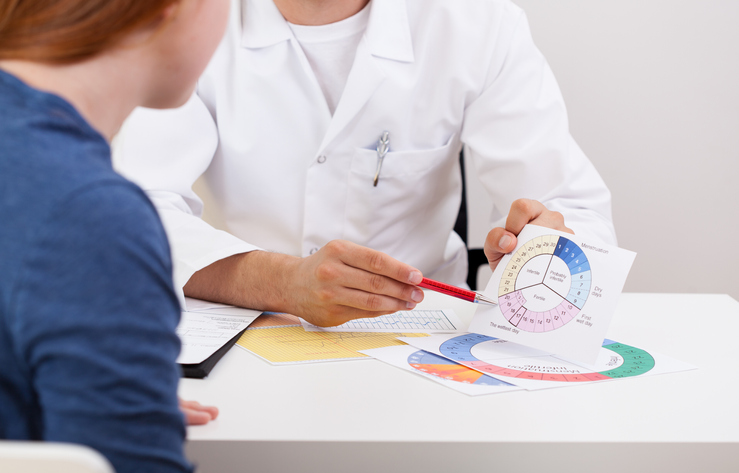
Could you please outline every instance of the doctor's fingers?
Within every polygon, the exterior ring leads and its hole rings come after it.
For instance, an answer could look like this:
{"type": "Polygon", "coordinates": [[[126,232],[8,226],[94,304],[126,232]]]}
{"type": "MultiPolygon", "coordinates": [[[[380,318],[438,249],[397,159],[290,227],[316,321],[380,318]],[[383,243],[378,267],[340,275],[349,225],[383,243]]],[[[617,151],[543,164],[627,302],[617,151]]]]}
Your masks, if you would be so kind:
{"type": "Polygon", "coordinates": [[[416,304],[422,301],[424,297],[423,291],[416,286],[402,283],[390,278],[377,274],[353,268],[350,268],[349,274],[344,286],[369,294],[367,303],[363,304],[360,308],[370,310],[385,310],[386,308],[382,306],[373,307],[373,304],[379,304],[372,297],[372,295],[385,296],[401,301],[407,305],[397,310],[408,310],[414,308],[416,304]]]}
{"type": "MultiPolygon", "coordinates": [[[[528,199],[517,199],[512,204],[506,222],[505,229],[514,235],[518,235],[525,225],[543,216],[546,218],[546,213],[550,211],[539,201],[528,199]]],[[[564,222],[562,218],[562,226],[564,222]]]]}
{"type": "Polygon", "coordinates": [[[341,305],[334,305],[327,307],[323,307],[315,311],[311,310],[301,315],[302,318],[316,326],[325,327],[337,326],[352,320],[360,318],[371,318],[396,312],[399,310],[377,311],[372,311],[364,310],[353,307],[341,305]]]}
{"type": "Polygon", "coordinates": [[[511,252],[515,249],[517,242],[516,235],[502,228],[498,227],[490,231],[487,236],[484,246],[484,251],[493,272],[501,258],[506,254],[511,252]]]}
{"type": "Polygon", "coordinates": [[[531,224],[553,229],[572,234],[574,234],[574,231],[567,227],[565,224],[563,215],[558,212],[548,211],[543,213],[538,217],[530,222],[531,224]]]}
{"type": "Polygon", "coordinates": [[[325,303],[336,303],[370,311],[407,310],[423,299],[423,291],[415,286],[399,282],[389,277],[367,271],[344,264],[340,265],[323,264],[316,271],[316,277],[319,284],[318,297],[325,303]],[[347,290],[351,290],[352,297],[347,298],[347,290]]]}
{"type": "Polygon", "coordinates": [[[572,230],[566,227],[563,215],[561,213],[547,209],[541,202],[529,199],[518,199],[512,203],[510,211],[506,221],[506,230],[517,236],[525,225],[529,223],[549,228],[575,234],[572,230]]]}
{"type": "Polygon", "coordinates": [[[415,303],[406,301],[389,296],[365,291],[349,287],[337,288],[335,302],[337,305],[329,310],[333,319],[345,319],[344,321],[357,318],[374,317],[381,315],[389,314],[403,310],[410,310],[415,307],[415,303]]]}
{"type": "Polygon", "coordinates": [[[532,224],[565,232],[575,234],[572,230],[566,227],[564,217],[560,212],[548,210],[540,201],[526,199],[518,199],[512,203],[506,222],[506,230],[517,236],[526,224],[532,224]]]}
{"type": "Polygon", "coordinates": [[[420,284],[423,277],[421,272],[411,266],[397,260],[384,253],[348,241],[340,240],[335,240],[326,244],[322,250],[337,258],[346,265],[375,274],[384,276],[406,284],[415,285],[420,284]]]}

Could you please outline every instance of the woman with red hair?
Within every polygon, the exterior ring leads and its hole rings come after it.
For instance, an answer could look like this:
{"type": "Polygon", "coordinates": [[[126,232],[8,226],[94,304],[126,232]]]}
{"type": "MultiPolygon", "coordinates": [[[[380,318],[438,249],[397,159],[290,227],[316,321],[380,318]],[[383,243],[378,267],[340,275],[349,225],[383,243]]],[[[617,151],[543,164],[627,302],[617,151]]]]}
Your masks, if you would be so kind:
{"type": "Polygon", "coordinates": [[[170,249],[155,209],[140,189],[112,171],[109,142],[136,105],[163,109],[184,104],[221,38],[228,16],[228,0],[0,0],[0,302],[0,439],[61,441],[88,445],[106,455],[118,473],[153,471],[190,471],[182,451],[185,429],[176,394],[179,373],[175,362],[180,346],[175,330],[181,311],[172,286],[170,249]]]}

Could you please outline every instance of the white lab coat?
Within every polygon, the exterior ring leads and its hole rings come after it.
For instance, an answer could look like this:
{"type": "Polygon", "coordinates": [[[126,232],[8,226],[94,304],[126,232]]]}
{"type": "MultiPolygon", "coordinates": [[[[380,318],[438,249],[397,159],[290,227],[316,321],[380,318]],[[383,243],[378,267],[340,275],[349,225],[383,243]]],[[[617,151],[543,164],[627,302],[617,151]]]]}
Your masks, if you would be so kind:
{"type": "Polygon", "coordinates": [[[199,83],[196,94],[183,108],[173,111],[137,110],[125,127],[116,167],[148,192],[159,211],[169,235],[174,256],[176,285],[181,288],[194,272],[224,257],[258,248],[305,257],[333,239],[345,239],[382,251],[421,270],[426,276],[458,285],[465,284],[467,265],[463,241],[452,231],[462,195],[458,155],[463,144],[494,205],[490,227],[502,225],[514,199],[532,198],[565,215],[567,225],[578,233],[616,243],[610,213],[610,194],[600,176],[570,136],[564,103],[551,70],[533,43],[523,11],[506,0],[372,0],[369,23],[335,114],[331,116],[318,82],[289,27],[271,0],[234,0],[227,34],[199,83]],[[191,186],[203,174],[225,227],[218,231],[201,220],[202,203],[191,186]],[[390,151],[384,160],[377,188],[372,185],[377,163],[376,142],[384,130],[390,133],[390,151]]]}

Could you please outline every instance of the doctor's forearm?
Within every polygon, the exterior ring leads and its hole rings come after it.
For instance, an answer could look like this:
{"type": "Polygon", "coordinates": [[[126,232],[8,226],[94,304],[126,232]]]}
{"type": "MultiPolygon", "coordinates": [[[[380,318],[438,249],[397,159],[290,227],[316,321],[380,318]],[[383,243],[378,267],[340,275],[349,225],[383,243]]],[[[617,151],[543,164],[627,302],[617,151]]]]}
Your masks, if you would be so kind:
{"type": "Polygon", "coordinates": [[[334,240],[309,257],[301,258],[258,250],[225,258],[195,273],[184,287],[185,296],[231,304],[253,309],[285,312],[300,316],[312,323],[321,326],[338,325],[355,318],[376,316],[414,308],[423,298],[423,293],[417,286],[422,280],[422,272],[383,253],[346,241],[334,240]]]}
{"type": "Polygon", "coordinates": [[[184,287],[185,296],[260,310],[283,311],[290,312],[288,288],[289,282],[284,278],[299,262],[300,258],[282,254],[262,251],[252,251],[252,252],[237,254],[218,261],[195,273],[184,287]]]}

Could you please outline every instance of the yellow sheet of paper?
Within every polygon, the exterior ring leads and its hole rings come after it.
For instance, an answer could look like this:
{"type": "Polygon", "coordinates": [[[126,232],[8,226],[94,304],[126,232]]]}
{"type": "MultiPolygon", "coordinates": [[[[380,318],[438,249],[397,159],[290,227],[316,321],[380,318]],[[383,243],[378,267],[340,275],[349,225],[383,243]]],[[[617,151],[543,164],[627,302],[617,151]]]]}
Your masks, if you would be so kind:
{"type": "MultiPolygon", "coordinates": [[[[237,342],[239,346],[272,363],[299,363],[347,359],[366,358],[367,356],[357,352],[361,350],[400,345],[406,344],[399,341],[395,337],[426,337],[425,333],[415,333],[405,334],[401,333],[337,332],[307,332],[300,326],[271,326],[259,320],[269,314],[265,314],[255,321],[256,326],[249,328],[237,342]]],[[[283,325],[285,321],[281,322],[274,325],[283,325]]]]}

